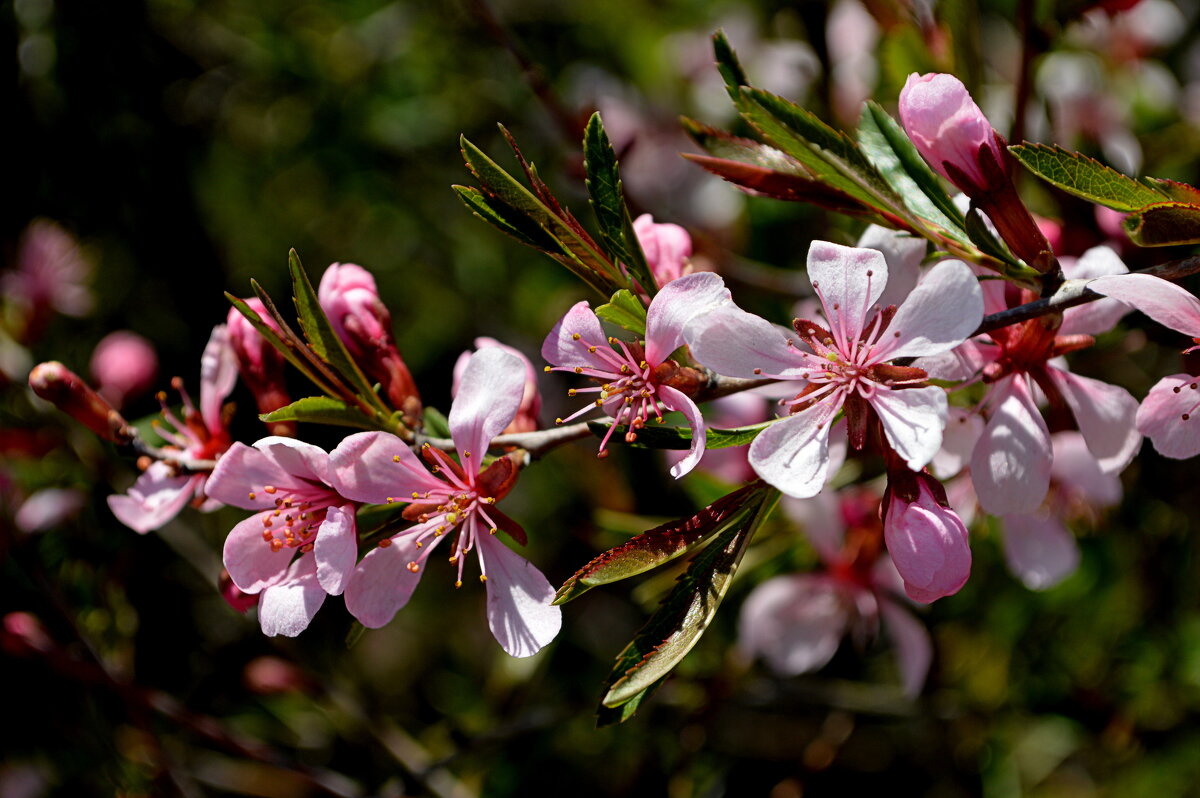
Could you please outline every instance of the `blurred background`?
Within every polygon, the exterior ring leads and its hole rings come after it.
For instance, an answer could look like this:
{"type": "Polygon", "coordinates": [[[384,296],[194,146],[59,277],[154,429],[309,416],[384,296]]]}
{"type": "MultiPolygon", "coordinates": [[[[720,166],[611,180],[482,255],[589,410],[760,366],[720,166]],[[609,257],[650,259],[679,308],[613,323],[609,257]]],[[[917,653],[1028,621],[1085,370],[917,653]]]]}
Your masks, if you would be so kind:
{"type": "MultiPolygon", "coordinates": [[[[200,351],[229,308],[224,291],[247,297],[251,278],[285,301],[287,251],[294,246],[315,280],[330,262],[357,262],[373,272],[426,403],[447,410],[452,362],[479,334],[497,338],[536,358],[545,331],[588,290],[557,265],[472,218],[449,187],[470,181],[457,147],[461,133],[512,169],[497,123],[507,126],[559,197],[589,225],[579,143],[587,116],[599,109],[618,152],[631,205],[692,233],[697,265],[723,273],[743,305],[785,317],[801,290],[803,259],[812,238],[853,243],[862,225],[807,206],[748,197],[677,156],[692,149],[678,116],[740,130],[712,60],[710,34],[723,27],[755,82],[851,130],[868,96],[890,109],[909,72],[952,71],[966,82],[1000,131],[1085,152],[1128,173],[1198,181],[1200,53],[1195,2],[718,2],[687,0],[379,2],[5,1],[0,7],[8,149],[1,232],[4,298],[0,352],[0,614],[4,615],[1,795],[552,795],[789,796],[866,793],[942,796],[1183,796],[1200,794],[1200,501],[1195,463],[1162,460],[1149,447],[1122,476],[1125,501],[1072,526],[1083,552],[1079,571],[1051,591],[1031,592],[1006,571],[995,528],[973,527],[974,572],[964,591],[919,613],[936,645],[928,682],[916,700],[904,696],[886,640],[848,642],[819,673],[783,678],[737,652],[738,604],[768,576],[813,568],[818,558],[783,513],[762,532],[713,627],[661,691],[624,725],[594,730],[594,711],[612,661],[672,583],[678,568],[592,592],[566,607],[560,639],[530,660],[509,659],[486,632],[483,591],[431,577],[389,626],[348,641],[352,619],[334,598],[299,639],[267,638],[217,592],[221,540],[242,512],[190,513],[143,537],[114,520],[104,500],[137,474],[132,461],[27,392],[29,366],[52,358],[87,376],[99,341],[119,329],[150,341],[159,364],[120,392],[129,419],[158,412],[153,394],[179,375],[197,393],[200,351]],[[64,268],[48,276],[31,265],[36,247],[62,247],[64,268]]],[[[558,585],[599,551],[721,495],[720,477],[700,474],[675,484],[655,453],[620,449],[603,462],[583,443],[527,470],[505,508],[530,531],[529,557],[558,585]]],[[[1176,339],[1137,316],[1072,364],[1143,394],[1160,375],[1181,370],[1176,339]]],[[[1060,225],[1062,255],[1109,240],[1133,269],[1180,255],[1179,250],[1135,250],[1091,207],[1028,179],[1021,187],[1037,212],[1060,225]]],[[[250,442],[264,433],[241,386],[234,433],[250,442]]],[[[543,422],[563,413],[567,382],[545,377],[543,422]]],[[[310,427],[305,437],[331,448],[341,433],[310,427]]]]}

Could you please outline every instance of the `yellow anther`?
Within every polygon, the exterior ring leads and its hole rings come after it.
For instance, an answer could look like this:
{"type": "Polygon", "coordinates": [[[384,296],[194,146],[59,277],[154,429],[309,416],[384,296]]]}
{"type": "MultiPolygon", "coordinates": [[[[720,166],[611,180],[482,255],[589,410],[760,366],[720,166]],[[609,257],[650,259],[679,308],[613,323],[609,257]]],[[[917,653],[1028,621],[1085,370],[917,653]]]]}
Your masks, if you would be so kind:
{"type": "Polygon", "coordinates": [[[569,389],[568,392],[568,396],[570,397],[574,397],[578,394],[576,389],[569,389]]]}
{"type": "Polygon", "coordinates": [[[559,417],[555,419],[555,424],[560,426],[563,422],[563,418],[559,417]]]}
{"type": "Polygon", "coordinates": [[[644,369],[649,367],[647,361],[643,360],[639,362],[639,367],[644,369]]]}
{"type": "Polygon", "coordinates": [[[593,354],[597,352],[597,347],[595,346],[589,346],[588,348],[588,352],[593,354]]]}
{"type": "Polygon", "coordinates": [[[401,457],[397,454],[392,457],[394,463],[398,463],[401,461],[401,457]]]}
{"type": "Polygon", "coordinates": [[[273,486],[269,485],[264,487],[264,491],[269,494],[274,494],[278,490],[273,486]]]}
{"type": "Polygon", "coordinates": [[[622,364],[619,370],[621,374],[628,374],[630,371],[628,364],[622,364]]]}
{"type": "Polygon", "coordinates": [[[487,580],[487,576],[483,574],[481,574],[479,578],[479,579],[481,583],[485,583],[487,580]]]}
{"type": "Polygon", "coordinates": [[[544,368],[544,372],[547,373],[551,373],[552,371],[552,367],[550,366],[545,366],[544,368]]]}
{"type": "Polygon", "coordinates": [[[489,530],[490,534],[494,535],[498,533],[498,529],[494,527],[489,530]]]}
{"type": "Polygon", "coordinates": [[[583,370],[583,368],[578,366],[573,369],[576,374],[581,374],[583,370]]]}
{"type": "Polygon", "coordinates": [[[451,564],[456,564],[458,559],[456,555],[453,555],[448,558],[448,562],[451,564]]]}
{"type": "Polygon", "coordinates": [[[389,504],[394,503],[395,501],[394,497],[386,497],[386,503],[389,504]]]}
{"type": "Polygon", "coordinates": [[[413,561],[407,564],[407,568],[410,572],[415,573],[419,572],[420,566],[417,562],[413,561]]]}
{"type": "Polygon", "coordinates": [[[466,458],[470,458],[473,454],[469,451],[464,451],[462,455],[466,458]]]}
{"type": "Polygon", "coordinates": [[[423,543],[420,541],[416,541],[415,543],[415,547],[419,549],[423,547],[423,543]]]}
{"type": "Polygon", "coordinates": [[[457,588],[461,588],[462,584],[461,580],[457,580],[455,583],[455,587],[457,588]]]}
{"type": "Polygon", "coordinates": [[[253,492],[249,492],[248,497],[251,500],[255,500],[257,495],[253,492]]]}
{"type": "Polygon", "coordinates": [[[572,336],[573,340],[577,341],[581,339],[581,334],[575,332],[572,336]]]}
{"type": "Polygon", "coordinates": [[[445,519],[449,524],[455,524],[458,519],[458,515],[455,511],[450,513],[446,514],[445,519]]]}

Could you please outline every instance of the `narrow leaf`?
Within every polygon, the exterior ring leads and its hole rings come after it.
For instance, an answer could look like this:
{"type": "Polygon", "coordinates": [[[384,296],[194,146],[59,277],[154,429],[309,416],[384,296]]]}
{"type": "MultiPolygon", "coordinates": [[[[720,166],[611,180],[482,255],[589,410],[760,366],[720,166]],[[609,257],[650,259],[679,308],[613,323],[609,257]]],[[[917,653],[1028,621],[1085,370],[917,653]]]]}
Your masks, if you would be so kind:
{"type": "Polygon", "coordinates": [[[1023,144],[1009,147],[1009,151],[1031,172],[1070,193],[1092,202],[1123,212],[1135,211],[1164,201],[1167,197],[1158,191],[1118,172],[1085,155],[1067,151],[1060,147],[1037,144],[1023,144]]]}
{"type": "Polygon", "coordinates": [[[646,316],[646,307],[629,289],[621,289],[613,294],[609,302],[596,308],[594,312],[597,317],[635,333],[639,336],[645,336],[646,316]]]}
{"type": "Polygon", "coordinates": [[[983,213],[972,205],[965,217],[965,230],[971,241],[982,252],[1010,266],[1016,267],[1019,263],[1015,257],[1007,248],[991,231],[984,220],[983,213]]]}
{"type": "Polygon", "coordinates": [[[878,217],[872,208],[845,193],[807,176],[793,172],[775,170],[742,162],[689,153],[684,153],[683,157],[699,165],[711,173],[752,194],[788,201],[807,202],[845,215],[878,217]]]}
{"type": "Polygon", "coordinates": [[[578,570],[559,590],[553,603],[562,604],[575,598],[593,587],[625,579],[658,567],[686,553],[738,521],[746,513],[756,493],[763,491],[761,485],[754,483],[731,493],[698,511],[695,515],[655,527],[600,555],[578,570]]]}
{"type": "Polygon", "coordinates": [[[1178,202],[1164,202],[1144,208],[1126,217],[1123,221],[1123,228],[1135,244],[1146,247],[1191,244],[1200,243],[1200,205],[1178,202]]]}
{"type": "Polygon", "coordinates": [[[447,417],[435,408],[427,406],[424,409],[424,431],[429,435],[435,437],[446,438],[450,438],[450,430],[447,417]]]}
{"type": "Polygon", "coordinates": [[[319,397],[314,396],[300,399],[290,404],[259,416],[263,422],[293,421],[325,424],[363,429],[374,429],[387,428],[378,423],[374,417],[366,415],[359,410],[338,399],[330,397],[319,397]]]}
{"type": "Polygon", "coordinates": [[[525,245],[549,254],[561,249],[557,241],[525,216],[516,212],[509,206],[492,199],[476,188],[455,185],[451,187],[475,215],[525,245]]]}
{"type": "Polygon", "coordinates": [[[727,91],[736,104],[738,100],[739,87],[749,85],[749,80],[732,46],[723,30],[717,30],[713,36],[714,54],[719,72],[725,80],[727,91]]]}
{"type": "Polygon", "coordinates": [[[283,337],[262,319],[257,312],[242,300],[226,292],[226,297],[243,315],[263,338],[281,353],[296,368],[325,393],[331,394],[335,393],[336,376],[316,360],[300,337],[291,330],[259,284],[252,280],[252,288],[263,302],[268,313],[284,333],[283,337]]]}

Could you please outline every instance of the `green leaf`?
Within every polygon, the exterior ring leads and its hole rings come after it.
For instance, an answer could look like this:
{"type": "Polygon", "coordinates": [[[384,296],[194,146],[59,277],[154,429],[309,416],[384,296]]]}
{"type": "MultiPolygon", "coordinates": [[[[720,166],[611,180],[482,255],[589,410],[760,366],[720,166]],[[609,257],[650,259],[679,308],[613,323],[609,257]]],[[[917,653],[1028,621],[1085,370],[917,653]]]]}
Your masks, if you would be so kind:
{"type": "Polygon", "coordinates": [[[1067,151],[1060,147],[1037,144],[1024,144],[1009,146],[1009,151],[1031,172],[1070,193],[1089,201],[1123,212],[1137,211],[1148,206],[1164,202],[1166,196],[1158,191],[1118,172],[1085,155],[1067,151]]]}
{"type": "Polygon", "coordinates": [[[943,187],[939,179],[919,153],[901,126],[876,103],[869,100],[861,118],[858,133],[860,145],[867,157],[903,199],[906,205],[920,217],[940,227],[961,242],[966,243],[965,220],[943,187]]]}
{"type": "MultiPolygon", "coordinates": [[[[604,296],[608,296],[621,287],[624,280],[614,264],[596,249],[596,245],[577,223],[558,208],[549,206],[542,196],[536,195],[499,166],[464,136],[459,139],[466,165],[482,184],[482,192],[489,200],[488,204],[494,212],[501,204],[509,207],[510,211],[495,212],[507,221],[511,228],[524,229],[513,223],[514,214],[526,217],[553,241],[553,247],[542,250],[561,263],[604,296]]],[[[537,176],[527,164],[527,174],[533,179],[537,176]]],[[[542,195],[547,194],[539,184],[537,188],[542,195]]],[[[472,210],[478,210],[473,203],[472,210]]]]}
{"type": "Polygon", "coordinates": [[[757,493],[748,500],[737,524],[731,525],[698,554],[657,611],[619,656],[606,684],[608,690],[602,701],[603,706],[613,708],[645,697],[696,644],[707,628],[726,593],[749,542],[779,500],[780,492],[757,483],[757,493]]]}
{"type": "Polygon", "coordinates": [[[1123,228],[1135,244],[1145,247],[1162,246],[1200,243],[1200,205],[1180,202],[1164,202],[1144,208],[1126,217],[1123,221],[1123,228]]]}
{"type": "Polygon", "coordinates": [[[319,302],[318,296],[301,263],[296,250],[289,251],[289,264],[299,325],[313,351],[343,377],[362,401],[362,406],[371,408],[382,416],[389,416],[391,411],[383,403],[334,330],[319,302]]]}
{"type": "Polygon", "coordinates": [[[594,312],[597,317],[635,333],[642,338],[645,334],[646,316],[646,309],[642,302],[628,289],[621,289],[613,294],[609,302],[596,308],[594,312]]]}
{"type": "Polygon", "coordinates": [[[291,330],[261,287],[252,279],[251,284],[254,290],[263,302],[268,313],[283,332],[282,337],[273,327],[269,325],[244,301],[227,292],[225,296],[251,324],[264,339],[322,391],[328,394],[335,393],[334,385],[338,380],[324,365],[316,361],[302,340],[291,330]]]}
{"type": "Polygon", "coordinates": [[[424,427],[426,434],[435,437],[446,438],[450,438],[450,430],[447,417],[435,408],[426,406],[424,409],[424,427]]]}
{"type": "Polygon", "coordinates": [[[451,187],[475,215],[525,245],[551,255],[561,249],[559,242],[531,221],[528,217],[513,210],[510,206],[492,199],[476,188],[456,185],[451,187]]]}
{"type": "MultiPolygon", "coordinates": [[[[663,426],[656,424],[650,424],[637,429],[637,440],[628,445],[642,448],[655,449],[682,450],[690,448],[692,436],[690,427],[663,426]]],[[[706,428],[706,449],[717,449],[748,444],[761,432],[776,421],[772,420],[752,425],[726,429],[706,428]]],[[[596,437],[603,438],[608,432],[610,423],[600,420],[588,422],[589,429],[596,437]]],[[[628,430],[627,425],[620,425],[614,430],[611,440],[624,440],[624,435],[628,430]]]]}
{"type": "Polygon", "coordinates": [[[1145,177],[1143,180],[1175,201],[1200,205],[1200,189],[1191,185],[1168,179],[1145,177]]]}
{"type": "Polygon", "coordinates": [[[591,203],[599,224],[601,240],[611,258],[625,264],[632,278],[636,280],[651,297],[657,290],[657,285],[646,261],[633,227],[632,219],[625,201],[615,152],[605,130],[599,113],[593,113],[585,130],[584,146],[586,181],[591,203]]]}
{"type": "Polygon", "coordinates": [[[368,416],[355,408],[338,399],[325,396],[319,397],[315,396],[300,399],[269,413],[260,414],[259,418],[265,422],[293,421],[351,427],[362,429],[378,429],[383,428],[374,417],[368,416]]]}
{"type": "Polygon", "coordinates": [[[719,29],[713,34],[714,54],[718,69],[725,81],[727,91],[736,104],[740,87],[749,85],[749,81],[743,68],[724,31],[719,29]]]}
{"type": "Polygon", "coordinates": [[[695,515],[661,525],[636,536],[625,543],[599,555],[576,572],[558,591],[553,604],[566,603],[594,587],[626,579],[658,567],[688,552],[739,521],[762,489],[761,483],[754,483],[729,494],[698,511],[695,515]]]}
{"type": "Polygon", "coordinates": [[[1011,267],[1019,267],[1019,262],[1006,247],[990,230],[984,220],[983,213],[972,205],[965,217],[965,230],[971,241],[982,252],[994,258],[1011,267]]]}

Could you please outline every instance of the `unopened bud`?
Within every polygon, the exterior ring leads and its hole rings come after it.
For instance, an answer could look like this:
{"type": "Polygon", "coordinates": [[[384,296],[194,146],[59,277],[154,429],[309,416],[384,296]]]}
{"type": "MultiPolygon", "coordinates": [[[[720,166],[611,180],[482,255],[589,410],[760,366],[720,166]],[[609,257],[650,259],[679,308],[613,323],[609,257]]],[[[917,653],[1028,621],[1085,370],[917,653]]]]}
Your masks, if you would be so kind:
{"type": "Polygon", "coordinates": [[[106,440],[122,444],[129,443],[133,438],[127,422],[111,404],[88,386],[82,379],[59,362],[51,361],[36,365],[29,375],[30,388],[41,398],[50,402],[106,440]]]}
{"type": "Polygon", "coordinates": [[[891,558],[903,580],[906,593],[917,602],[932,602],[938,598],[956,593],[964,584],[970,574],[971,558],[967,530],[961,518],[947,505],[943,487],[927,474],[917,474],[917,496],[912,502],[889,490],[884,524],[885,542],[891,558]]]}
{"type": "MultiPolygon", "coordinates": [[[[236,357],[240,376],[253,395],[260,413],[269,413],[290,403],[291,399],[286,389],[283,354],[269,344],[244,315],[235,307],[230,309],[227,317],[228,339],[236,357]]],[[[278,328],[259,298],[246,298],[245,302],[267,325],[278,332],[278,328]]],[[[276,422],[268,424],[271,434],[291,437],[295,435],[295,422],[276,422]]]]}
{"type": "Polygon", "coordinates": [[[663,287],[669,282],[690,273],[693,269],[689,259],[692,253],[692,242],[686,230],[678,225],[667,223],[655,223],[651,214],[642,214],[633,223],[634,230],[648,265],[659,287],[663,287]]]}
{"type": "Polygon", "coordinates": [[[108,335],[97,344],[90,362],[90,371],[98,386],[98,392],[119,408],[130,398],[138,396],[151,388],[157,376],[158,360],[154,348],[147,339],[130,331],[117,331],[108,335]]]}

